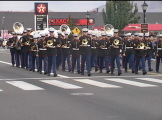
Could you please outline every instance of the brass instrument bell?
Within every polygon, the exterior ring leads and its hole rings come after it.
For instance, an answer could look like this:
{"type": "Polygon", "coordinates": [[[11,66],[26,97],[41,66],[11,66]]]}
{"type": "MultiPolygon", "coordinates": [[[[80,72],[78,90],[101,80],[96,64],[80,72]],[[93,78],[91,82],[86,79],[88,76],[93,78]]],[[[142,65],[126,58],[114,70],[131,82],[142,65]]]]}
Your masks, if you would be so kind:
{"type": "Polygon", "coordinates": [[[119,45],[119,40],[117,39],[114,40],[114,45],[119,45]]]}
{"type": "Polygon", "coordinates": [[[82,45],[87,45],[88,44],[88,40],[87,39],[83,39],[82,41],[82,45]]]}

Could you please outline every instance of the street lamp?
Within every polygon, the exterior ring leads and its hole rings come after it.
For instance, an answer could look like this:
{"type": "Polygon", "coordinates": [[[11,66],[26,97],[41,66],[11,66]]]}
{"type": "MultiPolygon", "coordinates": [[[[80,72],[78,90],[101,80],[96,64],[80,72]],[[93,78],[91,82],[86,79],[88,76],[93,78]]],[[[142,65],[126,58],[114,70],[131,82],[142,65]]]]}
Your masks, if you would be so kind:
{"type": "Polygon", "coordinates": [[[4,21],[5,17],[2,17],[2,21],[3,33],[3,41],[4,39],[4,21]]]}
{"type": "Polygon", "coordinates": [[[86,16],[87,22],[87,29],[88,29],[89,17],[90,15],[88,11],[87,12],[86,16]]]}
{"type": "MultiPolygon", "coordinates": [[[[145,1],[145,0],[144,1],[144,2],[141,6],[143,10],[143,16],[144,14],[143,19],[144,24],[146,19],[145,15],[146,11],[148,7],[148,6],[145,1]]],[[[145,32],[144,34],[144,41],[145,39],[145,32]]]]}

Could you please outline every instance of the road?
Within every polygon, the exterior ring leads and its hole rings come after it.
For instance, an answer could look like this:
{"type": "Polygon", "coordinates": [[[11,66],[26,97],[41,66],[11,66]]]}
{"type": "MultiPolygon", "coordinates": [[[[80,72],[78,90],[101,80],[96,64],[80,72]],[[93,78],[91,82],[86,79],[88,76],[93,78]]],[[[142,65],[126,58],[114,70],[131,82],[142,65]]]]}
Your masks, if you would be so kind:
{"type": "MultiPolygon", "coordinates": [[[[12,67],[10,61],[10,55],[9,50],[0,49],[0,114],[0,120],[162,120],[162,74],[160,73],[150,72],[146,75],[142,75],[142,71],[137,75],[130,72],[129,70],[128,73],[124,73],[124,69],[122,76],[117,76],[117,69],[114,76],[104,73],[95,72],[92,69],[92,76],[82,75],[76,73],[64,72],[60,70],[57,71],[59,77],[54,77],[41,74],[35,72],[27,71],[21,68],[12,67]]],[[[153,61],[153,66],[155,65],[155,61],[153,61]]]]}

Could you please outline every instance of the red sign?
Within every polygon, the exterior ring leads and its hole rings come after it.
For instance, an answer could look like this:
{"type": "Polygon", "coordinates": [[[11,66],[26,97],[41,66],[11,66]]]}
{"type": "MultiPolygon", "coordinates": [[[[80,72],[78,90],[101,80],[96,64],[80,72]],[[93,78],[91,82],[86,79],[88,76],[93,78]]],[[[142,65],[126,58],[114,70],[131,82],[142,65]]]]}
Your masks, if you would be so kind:
{"type": "Polygon", "coordinates": [[[38,15],[47,15],[48,13],[48,3],[35,3],[35,14],[38,15]]]}
{"type": "Polygon", "coordinates": [[[141,24],[141,33],[148,33],[148,24],[141,24]]]}
{"type": "MultiPolygon", "coordinates": [[[[68,24],[69,20],[70,19],[50,19],[49,18],[48,23],[50,26],[55,26],[64,24],[68,24]]],[[[87,19],[72,19],[74,23],[72,24],[79,25],[87,25],[87,19]]],[[[94,19],[89,19],[88,25],[89,24],[90,25],[94,25],[95,23],[94,24],[94,19]]]]}
{"type": "Polygon", "coordinates": [[[46,11],[47,10],[45,5],[43,4],[38,4],[37,7],[37,12],[41,14],[45,13],[46,11]]]}

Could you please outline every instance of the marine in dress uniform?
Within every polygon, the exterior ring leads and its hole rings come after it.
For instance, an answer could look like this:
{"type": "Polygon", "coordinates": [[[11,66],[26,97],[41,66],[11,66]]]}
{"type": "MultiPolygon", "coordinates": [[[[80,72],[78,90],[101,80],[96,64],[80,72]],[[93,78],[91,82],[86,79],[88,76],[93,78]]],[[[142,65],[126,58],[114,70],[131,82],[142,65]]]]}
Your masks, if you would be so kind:
{"type": "Polygon", "coordinates": [[[61,65],[62,61],[62,47],[61,49],[62,42],[61,42],[63,38],[63,35],[62,34],[58,34],[57,42],[58,40],[57,51],[56,61],[56,65],[57,71],[61,65]]]}
{"type": "Polygon", "coordinates": [[[110,39],[111,53],[110,51],[111,55],[111,75],[114,75],[114,69],[115,65],[114,67],[115,61],[116,59],[116,62],[118,70],[118,75],[119,77],[122,73],[120,65],[120,51],[122,48],[122,40],[118,35],[118,29],[114,29],[114,36],[110,38],[110,39]]]}
{"type": "Polygon", "coordinates": [[[72,69],[71,67],[72,73],[74,73],[74,70],[77,63],[77,68],[76,66],[77,70],[77,73],[80,74],[80,55],[79,46],[80,42],[78,36],[78,34],[73,34],[73,40],[71,40],[70,45],[71,43],[71,47],[69,48],[71,48],[72,60],[71,59],[72,65],[72,69]]]}
{"type": "Polygon", "coordinates": [[[124,65],[125,72],[127,72],[127,66],[130,60],[131,70],[132,68],[132,73],[136,72],[135,71],[134,58],[134,41],[132,39],[132,35],[131,34],[127,34],[127,39],[125,39],[123,46],[123,56],[125,56],[124,62],[125,60],[124,65]]]}
{"type": "Polygon", "coordinates": [[[145,43],[143,39],[143,34],[139,34],[139,39],[137,41],[136,40],[134,45],[135,47],[135,56],[136,54],[135,61],[135,74],[138,74],[138,69],[140,61],[141,59],[142,69],[143,75],[147,74],[145,67],[145,58],[146,54],[145,47],[145,43]]]}
{"type": "Polygon", "coordinates": [[[46,40],[45,38],[46,42],[47,53],[48,61],[48,70],[47,75],[50,76],[51,71],[51,67],[53,69],[52,73],[53,71],[53,77],[56,77],[57,76],[56,69],[56,63],[57,49],[58,42],[56,37],[54,35],[54,28],[50,28],[49,30],[50,34],[48,38],[47,36],[46,40]]]}
{"type": "Polygon", "coordinates": [[[38,68],[36,69],[39,70],[38,59],[38,43],[37,45],[38,41],[36,34],[34,37],[33,35],[33,42],[31,42],[31,49],[32,63],[32,71],[35,72],[35,68],[38,68]],[[36,67],[35,67],[35,66],[36,66],[36,67]]]}
{"type": "Polygon", "coordinates": [[[88,76],[91,76],[91,72],[90,74],[91,68],[90,58],[91,56],[91,38],[87,36],[88,30],[87,28],[83,28],[82,31],[83,31],[83,35],[79,38],[80,42],[80,47],[79,48],[81,56],[81,75],[84,75],[84,70],[85,64],[86,62],[87,72],[88,76]]]}
{"type": "Polygon", "coordinates": [[[156,41],[154,46],[156,58],[156,72],[159,73],[160,61],[162,61],[162,35],[161,33],[158,37],[158,41],[156,41]]]}
{"type": "Polygon", "coordinates": [[[149,34],[145,34],[145,38],[146,50],[146,57],[145,57],[147,61],[148,65],[149,70],[148,68],[149,71],[153,71],[152,66],[151,68],[152,64],[151,66],[151,61],[153,49],[152,43],[149,38],[149,34]]]}
{"type": "Polygon", "coordinates": [[[15,45],[18,38],[17,37],[16,33],[14,32],[12,33],[13,37],[8,39],[10,40],[7,42],[8,47],[9,45],[11,57],[11,61],[13,68],[15,65],[15,59],[16,61],[15,52],[16,54],[15,49],[15,45]]]}
{"type": "Polygon", "coordinates": [[[21,38],[20,37],[21,45],[21,68],[23,68],[24,70],[25,66],[25,48],[22,41],[23,41],[24,36],[28,35],[27,34],[27,30],[24,30],[21,38]]]}
{"type": "Polygon", "coordinates": [[[68,70],[70,73],[71,71],[71,64],[70,55],[71,55],[70,50],[70,46],[71,44],[70,43],[71,39],[70,41],[69,36],[67,32],[64,33],[65,35],[64,39],[62,39],[62,46],[61,44],[62,52],[62,71],[65,71],[65,63],[67,60],[68,70]]]}
{"type": "Polygon", "coordinates": [[[102,33],[102,37],[100,41],[98,43],[99,48],[100,46],[99,55],[99,65],[100,73],[102,73],[103,62],[104,64],[106,69],[106,73],[109,73],[110,72],[109,65],[108,59],[109,61],[108,54],[108,49],[107,51],[108,47],[109,42],[108,44],[109,41],[105,40],[108,38],[106,38],[106,34],[104,33],[102,33]]]}
{"type": "Polygon", "coordinates": [[[21,38],[20,40],[21,36],[21,33],[17,33],[18,37],[17,35],[18,39],[16,41],[15,45],[15,49],[16,55],[15,53],[16,57],[16,67],[20,68],[18,67],[20,67],[21,59],[21,38]]]}
{"type": "Polygon", "coordinates": [[[43,60],[44,68],[43,66],[44,70],[44,74],[47,74],[47,66],[48,68],[47,63],[47,48],[44,46],[46,46],[45,35],[46,34],[41,34],[41,37],[39,42],[38,43],[38,48],[39,52],[38,50],[39,62],[39,70],[38,70],[41,75],[42,73],[42,62],[43,60]]]}
{"type": "Polygon", "coordinates": [[[91,47],[91,68],[94,67],[95,67],[95,72],[99,71],[98,70],[97,58],[98,54],[98,50],[97,49],[98,45],[98,41],[96,35],[97,34],[92,34],[91,47]]]}
{"type": "MultiPolygon", "coordinates": [[[[24,51],[24,61],[25,61],[25,66],[27,71],[29,69],[29,65],[31,65],[31,58],[29,59],[29,54],[30,52],[29,51],[30,51],[30,42],[31,42],[31,40],[32,40],[33,36],[29,34],[31,33],[31,28],[27,28],[26,30],[27,30],[27,35],[25,35],[23,36],[22,43],[23,44],[23,51],[24,51]]],[[[31,67],[31,66],[30,67],[31,67]]]]}

